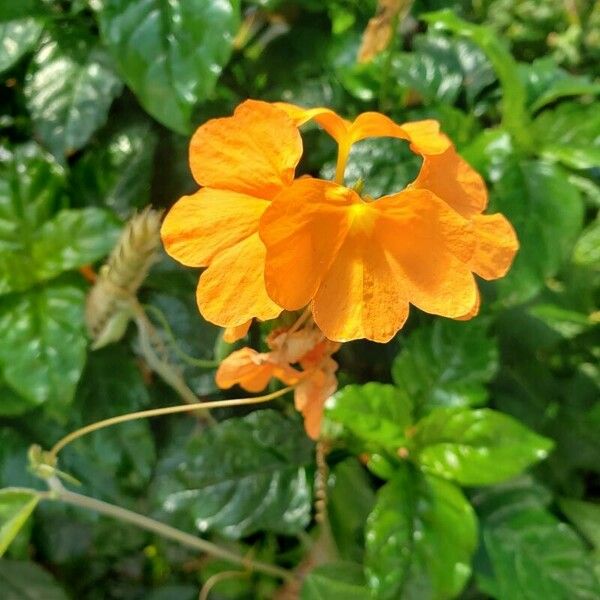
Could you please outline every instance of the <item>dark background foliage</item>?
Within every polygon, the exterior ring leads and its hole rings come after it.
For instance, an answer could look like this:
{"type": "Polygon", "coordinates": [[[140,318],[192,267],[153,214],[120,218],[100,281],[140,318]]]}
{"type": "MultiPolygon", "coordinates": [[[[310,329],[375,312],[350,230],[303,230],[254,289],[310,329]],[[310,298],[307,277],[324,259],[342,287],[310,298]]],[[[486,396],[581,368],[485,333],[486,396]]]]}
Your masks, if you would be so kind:
{"type": "MultiPolygon", "coordinates": [[[[100,263],[114,245],[124,220],[148,203],[165,208],[195,187],[187,168],[187,142],[193,129],[210,117],[226,115],[246,97],[328,106],[349,117],[363,110],[381,110],[398,121],[434,117],[489,184],[492,210],[506,214],[518,232],[522,248],[508,277],[483,286],[483,314],[468,324],[436,320],[414,310],[407,327],[386,347],[364,342],[347,343],[339,354],[341,391],[327,419],[337,443],[330,455],[330,519],[339,552],[335,563],[315,570],[302,589],[303,600],[367,598],[367,585],[381,598],[600,599],[600,373],[599,369],[600,193],[600,8],[587,0],[416,0],[389,49],[365,65],[356,62],[362,34],[377,5],[374,0],[1,0],[0,5],[0,486],[41,486],[26,469],[26,450],[33,442],[49,448],[61,435],[86,423],[129,411],[181,402],[141,361],[135,327],[119,343],[91,352],[82,314],[88,284],[77,269],[100,263]],[[400,460],[395,450],[406,447],[410,461],[400,460]]],[[[80,480],[83,492],[154,516],[258,558],[293,569],[304,560],[313,533],[314,451],[288,401],[279,401],[266,411],[222,411],[219,426],[206,434],[191,417],[138,422],[105,430],[75,443],[62,455],[61,468],[80,480]]],[[[212,574],[232,568],[108,519],[55,503],[42,503],[0,562],[0,599],[188,600],[212,574]]],[[[162,256],[143,286],[140,301],[163,312],[181,349],[200,359],[219,359],[230,351],[216,328],[202,321],[193,302],[197,275],[162,256]]],[[[353,148],[347,178],[366,180],[365,192],[374,196],[400,189],[413,178],[420,164],[399,141],[367,140],[353,148]]],[[[277,582],[264,576],[243,574],[217,586],[215,598],[275,598],[277,582]]],[[[306,133],[302,171],[330,177],[335,159],[335,146],[314,128],[306,133]]],[[[212,373],[173,356],[197,395],[218,397],[212,373]]],[[[163,322],[155,324],[170,339],[163,322]]]]}

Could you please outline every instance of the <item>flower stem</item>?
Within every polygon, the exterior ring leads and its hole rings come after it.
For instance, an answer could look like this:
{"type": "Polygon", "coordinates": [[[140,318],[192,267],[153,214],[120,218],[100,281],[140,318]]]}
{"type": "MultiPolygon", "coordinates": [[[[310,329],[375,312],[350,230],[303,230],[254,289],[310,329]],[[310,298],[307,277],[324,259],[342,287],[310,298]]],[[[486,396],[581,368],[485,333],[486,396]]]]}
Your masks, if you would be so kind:
{"type": "Polygon", "coordinates": [[[117,416],[93,423],[72,432],[68,434],[57,442],[50,451],[50,457],[56,457],[61,450],[70,443],[77,439],[95,431],[114,425],[139,419],[156,417],[199,410],[256,404],[266,402],[279,397],[293,389],[293,385],[280,390],[261,396],[249,398],[241,398],[208,402],[196,402],[192,404],[179,405],[129,413],[117,416]]]}
{"type": "Polygon", "coordinates": [[[241,556],[206,540],[184,532],[143,515],[118,506],[66,490],[58,481],[49,481],[53,495],[45,497],[57,500],[129,523],[198,551],[203,552],[241,566],[247,569],[257,571],[271,576],[288,580],[293,579],[293,575],[288,571],[282,568],[241,556]]]}

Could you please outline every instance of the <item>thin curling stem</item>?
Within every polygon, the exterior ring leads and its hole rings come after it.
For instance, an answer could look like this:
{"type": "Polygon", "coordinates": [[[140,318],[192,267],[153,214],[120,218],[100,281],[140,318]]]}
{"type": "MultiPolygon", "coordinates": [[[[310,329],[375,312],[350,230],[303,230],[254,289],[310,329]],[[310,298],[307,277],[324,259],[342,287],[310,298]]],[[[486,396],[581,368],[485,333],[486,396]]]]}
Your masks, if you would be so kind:
{"type": "Polygon", "coordinates": [[[248,405],[263,403],[282,396],[293,389],[293,386],[289,386],[280,390],[261,396],[250,398],[241,398],[208,402],[198,402],[191,404],[180,405],[135,412],[117,416],[93,423],[70,433],[57,442],[50,451],[50,456],[56,457],[61,450],[70,443],[88,434],[101,429],[118,424],[135,420],[188,412],[218,408],[248,405]]]}

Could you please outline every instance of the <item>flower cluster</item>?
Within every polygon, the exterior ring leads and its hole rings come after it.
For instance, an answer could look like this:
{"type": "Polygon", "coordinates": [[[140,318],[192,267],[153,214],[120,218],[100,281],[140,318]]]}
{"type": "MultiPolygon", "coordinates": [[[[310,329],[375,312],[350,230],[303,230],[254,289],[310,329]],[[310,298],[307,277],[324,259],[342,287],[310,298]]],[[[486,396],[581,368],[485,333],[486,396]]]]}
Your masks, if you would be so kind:
{"type": "MultiPolygon", "coordinates": [[[[290,104],[249,100],[239,105],[231,117],[210,120],[196,131],[190,145],[190,167],[201,190],[176,202],[162,225],[162,238],[168,254],[187,266],[206,267],[197,286],[197,303],[204,318],[226,328],[229,341],[244,335],[253,319],[272,320],[286,310],[308,309],[319,337],[335,343],[364,338],[378,342],[388,342],[406,322],[410,304],[428,313],[456,319],[471,319],[479,310],[479,294],[474,274],[491,280],[505,275],[519,246],[511,224],[500,214],[485,215],[487,192],[482,178],[464,161],[433,119],[399,125],[380,113],[366,112],[350,122],[327,108],[306,109],[290,104]],[[375,200],[344,184],[345,167],[353,144],[369,137],[393,137],[406,140],[423,161],[418,177],[405,189],[375,200]],[[339,144],[335,182],[306,176],[295,178],[303,150],[300,127],[313,120],[339,144]]],[[[280,348],[271,345],[271,352],[262,355],[247,348],[234,354],[221,368],[217,381],[224,387],[238,383],[251,391],[262,389],[272,375],[287,383],[305,381],[291,365],[298,360],[283,360],[280,348]],[[240,367],[232,376],[233,365],[240,367]]],[[[331,381],[335,369],[329,364],[331,349],[319,351],[320,340],[300,360],[303,371],[321,372],[323,381],[331,381]],[[307,369],[301,362],[319,363],[307,369]]]]}

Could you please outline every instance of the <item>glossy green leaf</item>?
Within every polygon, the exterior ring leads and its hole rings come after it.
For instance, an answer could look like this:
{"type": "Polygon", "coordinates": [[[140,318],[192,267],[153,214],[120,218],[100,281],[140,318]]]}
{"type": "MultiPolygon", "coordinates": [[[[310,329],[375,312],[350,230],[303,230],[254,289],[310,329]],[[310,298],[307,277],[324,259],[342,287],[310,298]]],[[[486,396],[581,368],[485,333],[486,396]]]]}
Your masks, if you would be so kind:
{"type": "Polygon", "coordinates": [[[341,558],[347,560],[362,561],[364,546],[364,524],[373,507],[375,497],[367,471],[356,458],[349,458],[332,467],[329,480],[330,486],[328,498],[328,516],[334,538],[341,558]]]}
{"type": "Polygon", "coordinates": [[[69,183],[78,204],[85,205],[107,206],[114,210],[118,215],[124,218],[130,216],[132,210],[145,206],[149,201],[154,155],[158,140],[153,130],[147,124],[133,124],[119,129],[106,138],[99,139],[99,144],[90,149],[74,167],[69,183]]]}
{"type": "Polygon", "coordinates": [[[455,597],[464,586],[470,576],[472,556],[477,544],[477,524],[474,511],[459,489],[451,483],[432,476],[413,473],[407,468],[398,471],[395,477],[384,485],[378,492],[376,505],[367,522],[366,538],[367,542],[366,570],[368,582],[374,597],[380,600],[430,600],[442,600],[455,597]]]}
{"type": "Polygon", "coordinates": [[[33,49],[41,33],[43,27],[41,23],[34,19],[28,18],[11,21],[0,22],[0,73],[9,69],[14,65],[28,52],[33,49]]]}
{"type": "Polygon", "coordinates": [[[600,115],[595,102],[586,105],[572,102],[561,104],[555,109],[542,112],[536,119],[533,125],[533,133],[541,144],[541,152],[544,157],[559,162],[576,169],[586,169],[600,166],[600,115]]]}
{"type": "Polygon", "coordinates": [[[51,279],[61,273],[95,261],[108,253],[116,241],[119,231],[118,223],[107,211],[97,208],[78,210],[65,209],[52,216],[55,210],[63,202],[64,184],[63,174],[59,167],[37,150],[25,147],[16,149],[9,159],[0,165],[0,293],[26,290],[39,282],[51,279]]]}
{"type": "Polygon", "coordinates": [[[552,58],[548,57],[537,60],[530,64],[519,64],[519,72],[527,87],[531,112],[535,112],[559,99],[571,96],[586,95],[595,95],[600,93],[600,83],[594,82],[586,75],[573,75],[558,66],[552,58]]]}
{"type": "Polygon", "coordinates": [[[36,232],[56,211],[64,203],[65,183],[63,170],[36,146],[32,144],[17,147],[11,152],[0,154],[0,294],[29,289],[35,282],[33,259],[31,255],[31,246],[35,240],[36,232]]]}
{"type": "Polygon", "coordinates": [[[91,263],[107,255],[115,244],[120,234],[120,224],[111,214],[102,209],[90,207],[82,209],[66,209],[61,211],[52,219],[44,224],[36,233],[36,237],[31,247],[31,255],[35,265],[35,276],[38,281],[44,281],[66,271],[91,263]]]}
{"type": "Polygon", "coordinates": [[[600,265],[600,217],[598,217],[586,227],[575,245],[573,252],[573,261],[580,265],[600,265]]]}
{"type": "Polygon", "coordinates": [[[593,545],[596,550],[600,549],[600,504],[566,498],[558,500],[560,507],[563,512],[589,542],[593,545]]]}
{"type": "Polygon", "coordinates": [[[519,163],[514,162],[505,168],[493,191],[492,198],[494,209],[504,214],[511,222],[516,230],[521,245],[509,274],[495,284],[502,301],[507,304],[521,303],[534,296],[543,286],[547,279],[556,275],[570,254],[582,226],[583,208],[579,190],[568,181],[566,173],[560,166],[536,161],[524,161],[519,163]]]}
{"type": "Polygon", "coordinates": [[[552,600],[589,600],[597,598],[600,590],[600,583],[594,573],[590,556],[583,542],[567,524],[561,522],[545,508],[538,496],[523,490],[519,492],[512,486],[505,488],[492,489],[477,500],[482,518],[483,541],[492,569],[496,597],[500,600],[530,600],[532,594],[552,600]]]}
{"type": "MultiPolygon", "coordinates": [[[[420,162],[417,156],[409,150],[408,145],[404,141],[378,138],[363,140],[353,145],[345,172],[345,181],[351,185],[359,181],[364,181],[363,193],[375,198],[401,191],[412,181],[416,178],[420,166],[420,162]]],[[[326,179],[333,179],[335,174],[335,163],[333,161],[325,164],[321,171],[321,176],[326,179]]]]}
{"type": "Polygon", "coordinates": [[[307,468],[312,463],[312,446],[297,421],[292,421],[271,410],[262,410],[241,418],[228,419],[205,431],[189,437],[185,444],[178,443],[175,452],[161,463],[157,480],[156,497],[169,520],[187,528],[194,527],[202,533],[212,528],[231,538],[238,538],[262,529],[291,534],[296,533],[308,523],[311,507],[310,483],[307,468]]]}
{"type": "Polygon", "coordinates": [[[4,341],[0,346],[0,367],[3,371],[6,382],[23,396],[23,411],[38,405],[45,404],[50,412],[57,416],[65,417],[65,410],[71,403],[85,360],[87,342],[83,325],[83,314],[84,294],[79,288],[62,285],[53,285],[47,287],[37,288],[25,294],[6,296],[0,300],[0,338],[4,341]]]}
{"type": "Polygon", "coordinates": [[[300,600],[364,600],[369,593],[366,587],[362,566],[352,563],[335,563],[320,566],[312,570],[304,581],[300,595],[300,600]]]}
{"type": "Polygon", "coordinates": [[[25,89],[27,103],[37,134],[54,155],[60,158],[70,155],[85,145],[93,133],[106,122],[108,111],[113,100],[121,91],[122,85],[113,68],[110,59],[104,50],[97,45],[87,33],[74,29],[54,29],[45,37],[30,66],[25,89]]]}
{"type": "Polygon", "coordinates": [[[422,17],[435,29],[448,30],[456,34],[470,39],[481,48],[491,63],[501,84],[503,97],[502,106],[503,123],[520,145],[527,149],[532,146],[530,137],[527,131],[529,120],[526,109],[526,90],[519,76],[516,62],[500,37],[496,35],[492,29],[481,25],[476,25],[460,19],[455,12],[449,9],[428,13],[422,17]]]}
{"type": "Polygon", "coordinates": [[[495,483],[514,477],[532,464],[545,458],[553,445],[552,441],[536,434],[508,415],[487,409],[469,410],[450,408],[438,408],[416,424],[413,442],[417,453],[416,462],[426,471],[441,477],[454,480],[464,485],[483,485],[495,483]]]}
{"type": "Polygon", "coordinates": [[[48,7],[43,0],[20,0],[16,2],[9,1],[0,3],[0,22],[13,21],[34,16],[42,16],[48,14],[48,7]]]}
{"type": "Polygon", "coordinates": [[[398,85],[414,90],[428,103],[438,103],[454,104],[464,88],[468,104],[472,105],[482,90],[495,81],[495,75],[489,62],[481,50],[470,40],[454,40],[440,35],[430,34],[415,37],[414,46],[411,52],[398,54],[393,58],[391,68],[398,85]]]}
{"type": "Polygon", "coordinates": [[[98,14],[103,39],[115,58],[124,79],[147,111],[162,124],[184,134],[190,132],[194,106],[211,94],[223,66],[230,57],[232,40],[239,24],[239,0],[225,0],[218,2],[203,0],[182,0],[176,3],[168,3],[157,0],[104,0],[98,14]]]}
{"type": "Polygon", "coordinates": [[[27,521],[37,505],[39,501],[39,497],[37,493],[31,490],[18,488],[6,488],[0,490],[0,557],[4,555],[9,546],[27,521]]]}
{"type": "Polygon", "coordinates": [[[371,382],[364,385],[348,385],[336,393],[332,399],[328,401],[326,410],[327,417],[336,423],[342,424],[344,428],[362,441],[375,448],[383,446],[395,450],[405,442],[406,430],[412,423],[412,405],[409,399],[392,385],[371,382]]]}
{"type": "Polygon", "coordinates": [[[6,560],[0,560],[0,590],[2,590],[2,600],[68,600],[68,596],[49,573],[33,562],[6,560]]]}
{"type": "Polygon", "coordinates": [[[488,333],[488,323],[482,319],[477,319],[470,322],[458,322],[438,320],[431,325],[420,328],[409,336],[393,364],[392,376],[396,384],[415,404],[421,415],[437,406],[467,406],[483,404],[488,399],[485,384],[493,378],[498,366],[498,349],[495,341],[488,333]]]}

